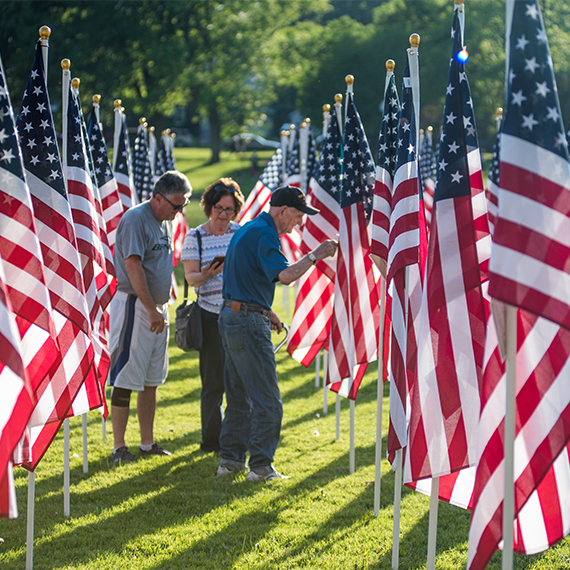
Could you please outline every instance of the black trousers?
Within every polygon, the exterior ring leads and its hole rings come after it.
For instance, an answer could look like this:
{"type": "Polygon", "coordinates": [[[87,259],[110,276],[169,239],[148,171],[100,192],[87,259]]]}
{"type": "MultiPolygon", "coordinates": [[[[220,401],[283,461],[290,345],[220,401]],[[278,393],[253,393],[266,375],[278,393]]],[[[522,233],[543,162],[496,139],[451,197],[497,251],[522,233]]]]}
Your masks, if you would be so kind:
{"type": "Polygon", "coordinates": [[[201,451],[220,451],[219,438],[222,421],[222,403],[224,391],[224,350],[218,328],[218,314],[207,311],[201,308],[203,341],[200,353],[199,365],[202,385],[201,396],[201,416],[202,436],[201,451]]]}

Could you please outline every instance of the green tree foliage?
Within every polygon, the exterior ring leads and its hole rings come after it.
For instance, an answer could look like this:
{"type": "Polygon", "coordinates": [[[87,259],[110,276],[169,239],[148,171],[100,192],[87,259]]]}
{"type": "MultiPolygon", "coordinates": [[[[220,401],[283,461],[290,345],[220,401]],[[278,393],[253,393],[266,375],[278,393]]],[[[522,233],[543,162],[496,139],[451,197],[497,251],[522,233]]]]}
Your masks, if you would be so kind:
{"type": "MultiPolygon", "coordinates": [[[[345,75],[355,75],[355,99],[370,140],[374,144],[380,125],[386,59],[396,61],[396,80],[399,89],[411,33],[420,33],[421,126],[433,125],[437,130],[441,122],[451,45],[449,34],[453,13],[452,0],[153,0],[17,1],[0,1],[0,47],[14,104],[18,107],[30,67],[38,28],[45,23],[51,27],[49,80],[52,103],[58,104],[60,97],[61,58],[71,58],[73,76],[80,76],[83,105],[89,110],[91,94],[102,94],[102,120],[110,127],[112,120],[112,100],[122,98],[131,126],[144,114],[159,131],[169,125],[175,105],[187,108],[197,133],[202,123],[209,123],[213,162],[218,161],[220,138],[243,130],[268,132],[276,139],[281,125],[289,120],[288,114],[295,110],[311,118],[318,132],[324,103],[334,103],[334,94],[346,92],[345,75]]],[[[466,42],[470,57],[467,67],[482,147],[491,150],[495,131],[494,112],[504,99],[504,3],[496,0],[466,0],[466,42]]],[[[563,114],[570,119],[570,4],[553,0],[541,0],[558,82],[563,114]]]]}

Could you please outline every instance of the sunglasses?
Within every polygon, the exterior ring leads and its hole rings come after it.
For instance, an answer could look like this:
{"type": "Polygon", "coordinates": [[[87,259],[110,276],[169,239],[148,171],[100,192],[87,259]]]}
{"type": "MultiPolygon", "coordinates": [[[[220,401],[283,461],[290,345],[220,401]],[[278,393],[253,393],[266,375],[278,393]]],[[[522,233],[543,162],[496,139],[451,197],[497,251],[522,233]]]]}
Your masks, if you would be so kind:
{"type": "Polygon", "coordinates": [[[161,195],[172,207],[175,213],[176,212],[183,210],[190,202],[189,198],[181,205],[176,205],[173,203],[165,196],[161,194],[161,195]]]}

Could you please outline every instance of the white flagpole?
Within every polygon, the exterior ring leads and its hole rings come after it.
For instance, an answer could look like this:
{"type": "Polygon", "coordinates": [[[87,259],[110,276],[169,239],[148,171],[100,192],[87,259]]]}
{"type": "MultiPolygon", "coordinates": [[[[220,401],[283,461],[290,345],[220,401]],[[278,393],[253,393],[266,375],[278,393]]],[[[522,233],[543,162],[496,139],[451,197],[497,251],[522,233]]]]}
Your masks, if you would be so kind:
{"type": "Polygon", "coordinates": [[[320,387],[320,365],[321,361],[322,351],[319,351],[316,356],[315,361],[315,387],[318,388],[320,387]]]}
{"type": "Polygon", "coordinates": [[[114,102],[114,120],[113,157],[113,170],[114,172],[117,160],[117,156],[119,145],[119,140],[122,127],[122,114],[121,107],[122,103],[121,99],[116,99],[114,102]]]}
{"type": "MultiPolygon", "coordinates": [[[[26,570],[33,570],[33,564],[34,534],[35,510],[35,471],[30,471],[28,475],[28,489],[27,512],[27,531],[26,554],[26,570]]],[[[49,39],[51,33],[51,29],[45,25],[40,27],[39,32],[46,87],[47,89],[48,65],[49,39]]]]}
{"type": "Polygon", "coordinates": [[[286,166],[289,142],[290,131],[286,130],[282,130],[280,134],[280,138],[282,154],[282,159],[281,172],[282,170],[281,179],[281,184],[283,184],[286,176],[286,166]]]}
{"type": "Polygon", "coordinates": [[[330,104],[326,104],[324,105],[323,106],[323,124],[322,131],[323,141],[328,129],[328,127],[330,123],[330,111],[331,107],[330,104]]]}
{"type": "Polygon", "coordinates": [[[328,412],[328,388],[326,384],[327,377],[328,371],[328,363],[329,353],[328,349],[323,349],[323,413],[325,416],[328,412]]]}
{"type": "Polygon", "coordinates": [[[155,126],[151,126],[149,129],[149,142],[150,160],[152,176],[156,178],[156,150],[157,142],[155,134],[155,126]]]}
{"type": "Polygon", "coordinates": [[[349,473],[355,473],[355,399],[350,399],[350,435],[349,458],[349,473]]]}
{"type": "MultiPolygon", "coordinates": [[[[350,399],[350,433],[349,456],[349,473],[354,473],[355,469],[355,400],[350,399]]],[[[353,93],[354,76],[348,74],[345,78],[347,85],[347,97],[345,103],[345,117],[347,112],[348,99],[348,95],[353,93]]]]}
{"type": "Polygon", "coordinates": [[[309,140],[310,118],[306,117],[302,123],[299,138],[300,170],[300,187],[304,194],[307,194],[308,188],[308,162],[309,140]]]}
{"type": "Polygon", "coordinates": [[[83,473],[86,474],[88,473],[88,440],[87,413],[82,413],[82,435],[83,457],[83,473]]]}
{"type": "Polygon", "coordinates": [[[378,517],[380,510],[381,478],[382,444],[382,423],[383,401],[383,386],[384,352],[384,332],[386,288],[386,281],[384,277],[381,278],[380,303],[379,342],[378,353],[378,368],[377,391],[377,411],[376,415],[377,419],[376,434],[375,463],[374,505],[374,515],[378,517]]]}
{"type": "Polygon", "coordinates": [[[437,536],[438,510],[439,499],[438,497],[439,489],[439,477],[434,477],[432,480],[430,499],[430,511],[429,518],[428,541],[427,559],[426,570],[435,570],[435,565],[436,548],[437,536]]]}
{"type": "MultiPolygon", "coordinates": [[[[381,279],[380,302],[379,340],[378,355],[377,405],[377,425],[376,434],[375,467],[374,502],[374,515],[378,517],[380,509],[381,479],[382,443],[382,423],[383,401],[383,391],[384,345],[385,308],[386,296],[385,263],[382,263],[384,270],[383,272],[380,266],[380,259],[375,255],[371,255],[372,259],[382,275],[381,279]]],[[[395,64],[394,60],[390,59],[386,61],[386,74],[384,94],[388,88],[391,79],[394,73],[395,64]]]]}
{"type": "MultiPolygon", "coordinates": [[[[342,109],[342,105],[343,95],[338,92],[335,96],[335,112],[340,134],[342,140],[343,133],[344,119],[342,109]]],[[[335,437],[336,441],[340,441],[340,425],[341,403],[341,399],[340,394],[336,393],[335,413],[336,415],[336,432],[335,437]]],[[[343,147],[341,144],[341,152],[343,147]]]]}
{"type": "MultiPolygon", "coordinates": [[[[94,112],[95,112],[96,121],[102,132],[102,126],[100,120],[100,107],[101,95],[95,94],[92,98],[94,112]]],[[[84,473],[87,473],[86,469],[88,469],[86,462],[86,455],[87,443],[86,428],[85,428],[84,451],[84,473]]],[[[106,438],[106,422],[103,413],[101,417],[102,421],[102,440],[104,441],[106,438]]],[[[116,129],[116,123],[115,125],[115,131],[116,129]]],[[[104,392],[104,397],[106,397],[104,392]]]]}
{"type": "Polygon", "coordinates": [[[27,534],[26,557],[26,570],[32,570],[33,566],[34,529],[35,501],[35,471],[30,471],[28,474],[28,489],[27,512],[27,534]]]}
{"type": "Polygon", "coordinates": [[[396,466],[395,473],[394,496],[393,532],[392,561],[392,570],[398,570],[399,566],[399,540],[400,524],[401,502],[402,478],[402,457],[403,449],[398,449],[395,454],[395,462],[396,466]]]}
{"type": "Polygon", "coordinates": [[[335,440],[340,442],[341,434],[341,428],[340,424],[341,416],[341,397],[339,393],[336,393],[335,407],[336,421],[336,427],[335,440]]]}
{"type": "MultiPolygon", "coordinates": [[[[402,470],[403,456],[403,448],[396,451],[395,461],[396,465],[395,474],[394,497],[394,513],[393,536],[392,570],[397,570],[399,563],[399,537],[401,512],[401,501],[402,479],[403,474],[402,470]]],[[[407,301],[408,297],[409,275],[409,267],[405,267],[405,272],[404,296],[405,302],[404,312],[405,318],[404,322],[408,323],[408,314],[409,304],[407,301]]]]}
{"type": "MultiPolygon", "coordinates": [[[[507,346],[506,367],[506,406],[504,444],[505,466],[505,482],[503,512],[503,543],[502,570],[510,570],[513,566],[513,532],[514,510],[514,452],[515,418],[516,374],[516,345],[517,341],[516,324],[516,309],[512,306],[506,305],[506,342],[507,346]]],[[[506,0],[505,46],[506,50],[505,67],[505,88],[507,91],[510,63],[510,41],[515,0],[506,0]]]]}
{"type": "MultiPolygon", "coordinates": [[[[67,140],[68,102],[70,91],[70,59],[63,59],[61,63],[62,72],[62,162],[64,182],[67,191],[67,140]]],[[[70,514],[70,463],[69,418],[64,419],[64,510],[64,516],[69,518],[70,514]]]]}

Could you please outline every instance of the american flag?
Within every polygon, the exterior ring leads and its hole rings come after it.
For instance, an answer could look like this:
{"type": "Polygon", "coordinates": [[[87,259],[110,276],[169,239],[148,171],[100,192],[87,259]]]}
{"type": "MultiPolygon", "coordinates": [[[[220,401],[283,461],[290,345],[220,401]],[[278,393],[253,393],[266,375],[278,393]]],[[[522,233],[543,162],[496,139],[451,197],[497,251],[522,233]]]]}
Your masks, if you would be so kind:
{"type": "Polygon", "coordinates": [[[168,170],[167,165],[167,153],[165,145],[165,139],[163,134],[157,142],[157,147],[155,155],[155,176],[158,178],[168,170]]]}
{"type": "Polygon", "coordinates": [[[389,376],[390,380],[390,416],[387,448],[389,456],[393,457],[394,452],[406,446],[407,440],[407,419],[410,389],[407,371],[408,339],[412,330],[409,323],[414,321],[410,309],[410,293],[414,291],[414,298],[421,284],[419,277],[419,208],[420,204],[416,142],[417,138],[417,130],[410,76],[410,67],[408,62],[403,76],[402,103],[399,118],[397,149],[392,198],[387,271],[388,275],[389,292],[391,299],[391,331],[389,376]],[[408,285],[406,288],[406,271],[408,275],[408,285]]]}
{"type": "MultiPolygon", "coordinates": [[[[557,324],[522,310],[517,310],[517,328],[518,332],[516,366],[517,373],[516,392],[517,423],[515,441],[515,501],[514,546],[516,553],[532,554],[545,550],[570,532],[570,525],[567,515],[570,508],[570,463],[568,453],[568,424],[570,404],[567,378],[570,365],[570,332],[557,324]]],[[[505,365],[500,355],[497,333],[492,316],[488,325],[479,430],[480,453],[475,484],[473,512],[469,536],[468,568],[484,568],[502,539],[502,519],[504,488],[504,427],[506,382],[505,365]]]]}
{"type": "MultiPolygon", "coordinates": [[[[570,237],[563,227],[569,213],[567,193],[570,189],[570,164],[546,33],[537,0],[508,3],[507,21],[511,22],[506,107],[501,127],[499,179],[499,208],[490,265],[490,294],[517,308],[516,407],[517,419],[514,444],[515,508],[514,544],[517,551],[536,552],[549,546],[569,531],[563,516],[569,509],[568,485],[569,473],[566,445],[570,437],[569,419],[570,401],[567,367],[570,345],[566,279],[570,245],[570,237]]],[[[468,568],[479,568],[485,565],[502,538],[502,516],[504,492],[504,459],[505,379],[497,347],[499,342],[491,320],[488,327],[479,434],[479,458],[469,542],[468,568]]]]}
{"type": "Polygon", "coordinates": [[[431,223],[431,217],[432,213],[435,183],[437,172],[436,156],[433,147],[433,127],[428,127],[422,138],[420,145],[419,159],[420,173],[420,178],[423,190],[423,202],[425,214],[426,225],[429,231],[431,223]]]}
{"type": "MultiPolygon", "coordinates": [[[[328,343],[332,319],[336,258],[327,258],[305,273],[300,280],[294,315],[291,323],[289,341],[287,349],[293,358],[305,366],[309,365],[322,347],[328,347],[328,343]]],[[[337,116],[333,110],[324,140],[320,159],[311,182],[308,200],[312,206],[318,209],[319,213],[313,216],[307,216],[303,229],[302,252],[306,254],[328,239],[338,239],[340,209],[341,163],[342,141],[337,116]]]]}
{"type": "Polygon", "coordinates": [[[374,195],[371,234],[371,252],[387,263],[388,257],[393,181],[397,150],[398,130],[398,121],[400,106],[393,72],[388,70],[383,109],[383,116],[380,130],[376,168],[376,177],[374,195]]]}
{"type": "Polygon", "coordinates": [[[143,202],[149,198],[152,192],[153,186],[153,176],[150,156],[150,152],[147,139],[148,135],[145,121],[139,124],[137,135],[134,142],[132,158],[133,166],[133,177],[136,194],[139,202],[143,202]]]}
{"type": "Polygon", "coordinates": [[[312,175],[317,162],[317,150],[311,128],[309,123],[304,123],[298,133],[294,140],[291,148],[287,155],[287,161],[284,184],[293,186],[302,187],[301,174],[301,137],[304,129],[308,129],[308,150],[306,162],[307,174],[309,180],[312,175]]]}
{"type": "MultiPolygon", "coordinates": [[[[62,360],[53,366],[49,374],[50,381],[44,384],[36,391],[37,403],[30,421],[30,435],[29,444],[32,449],[32,459],[24,466],[34,469],[49,446],[81,385],[88,376],[96,373],[93,366],[94,353],[90,338],[91,328],[82,275],[82,268],[78,253],[70,206],[67,197],[45,79],[40,42],[38,41],[33,65],[17,121],[27,180],[31,193],[37,233],[41,245],[46,282],[50,295],[57,338],[62,360]]],[[[19,459],[23,462],[30,458],[24,448],[19,459]]]]}
{"type": "Polygon", "coordinates": [[[568,145],[561,116],[551,58],[539,8],[536,2],[515,2],[506,107],[501,127],[499,213],[495,229],[491,268],[490,295],[496,298],[553,320],[566,327],[570,327],[570,290],[567,286],[570,254],[570,235],[563,226],[570,213],[570,208],[566,204],[566,194],[570,189],[570,167],[568,161],[568,145]]]}
{"type": "MultiPolygon", "coordinates": [[[[14,518],[18,516],[12,473],[12,454],[21,438],[33,408],[33,394],[25,371],[18,327],[11,309],[9,297],[6,288],[3,267],[4,261],[0,258],[0,374],[0,382],[2,386],[2,397],[0,401],[0,517],[14,518]]],[[[7,158],[0,158],[3,163],[7,158]]],[[[0,133],[6,132],[2,129],[0,133]]]]}
{"type": "Polygon", "coordinates": [[[82,266],[82,272],[89,310],[95,359],[100,382],[92,382],[91,376],[86,380],[73,404],[73,414],[77,415],[99,407],[105,403],[104,384],[110,364],[105,311],[109,304],[113,292],[110,288],[110,281],[114,275],[114,266],[108,262],[110,254],[103,225],[101,204],[98,199],[97,186],[93,185],[89,172],[89,157],[85,139],[82,135],[82,118],[76,96],[70,88],[68,96],[67,133],[67,176],[69,200],[76,233],[78,250],[82,266]],[[108,275],[108,270],[112,270],[112,274],[108,275]]]}
{"type": "Polygon", "coordinates": [[[364,129],[354,103],[352,93],[348,92],[343,151],[343,180],[341,192],[341,212],[339,224],[339,243],[334,298],[334,308],[330,339],[328,375],[327,382],[331,389],[350,399],[355,399],[368,362],[377,359],[379,314],[379,296],[370,253],[366,211],[372,209],[375,167],[364,129]]]}
{"type": "Polygon", "coordinates": [[[494,229],[498,212],[499,177],[500,140],[501,136],[498,132],[493,151],[492,159],[486,184],[486,195],[488,218],[489,227],[491,235],[494,233],[494,229]]]}
{"type": "Polygon", "coordinates": [[[138,202],[132,173],[131,156],[126,119],[124,113],[119,109],[115,109],[115,120],[120,120],[120,130],[117,147],[114,148],[113,159],[113,170],[124,212],[138,202]]]}
{"type": "MultiPolygon", "coordinates": [[[[37,235],[32,209],[32,202],[29,189],[26,183],[22,155],[15,126],[15,120],[2,67],[0,62],[0,254],[3,258],[5,286],[12,309],[15,315],[22,341],[22,353],[29,381],[34,391],[44,382],[51,368],[60,358],[55,336],[55,328],[52,317],[50,297],[45,281],[41,248],[37,235]]],[[[30,146],[37,146],[35,138],[30,146]]]]}
{"type": "Polygon", "coordinates": [[[268,163],[253,189],[248,196],[242,209],[236,221],[242,225],[258,216],[263,211],[267,211],[269,207],[269,203],[272,192],[281,184],[282,150],[278,148],[268,163]]]}
{"type": "Polygon", "coordinates": [[[87,127],[91,153],[93,158],[96,180],[101,200],[103,217],[105,222],[106,231],[109,248],[114,249],[116,230],[118,225],[124,211],[122,205],[118,189],[117,183],[113,174],[106,147],[105,141],[99,124],[97,120],[96,108],[94,106],[91,113],[87,127]]]}
{"type": "MultiPolygon", "coordinates": [[[[479,415],[479,388],[482,372],[486,317],[481,286],[480,263],[478,257],[473,200],[480,200],[481,189],[479,184],[472,190],[469,163],[471,154],[479,152],[472,102],[464,64],[452,57],[446,94],[443,131],[439,147],[437,184],[435,188],[433,214],[419,324],[417,363],[417,378],[412,390],[408,442],[404,478],[405,482],[445,475],[475,464],[479,415]]],[[[452,29],[452,56],[464,48],[463,21],[464,5],[456,5],[452,29]]]]}

